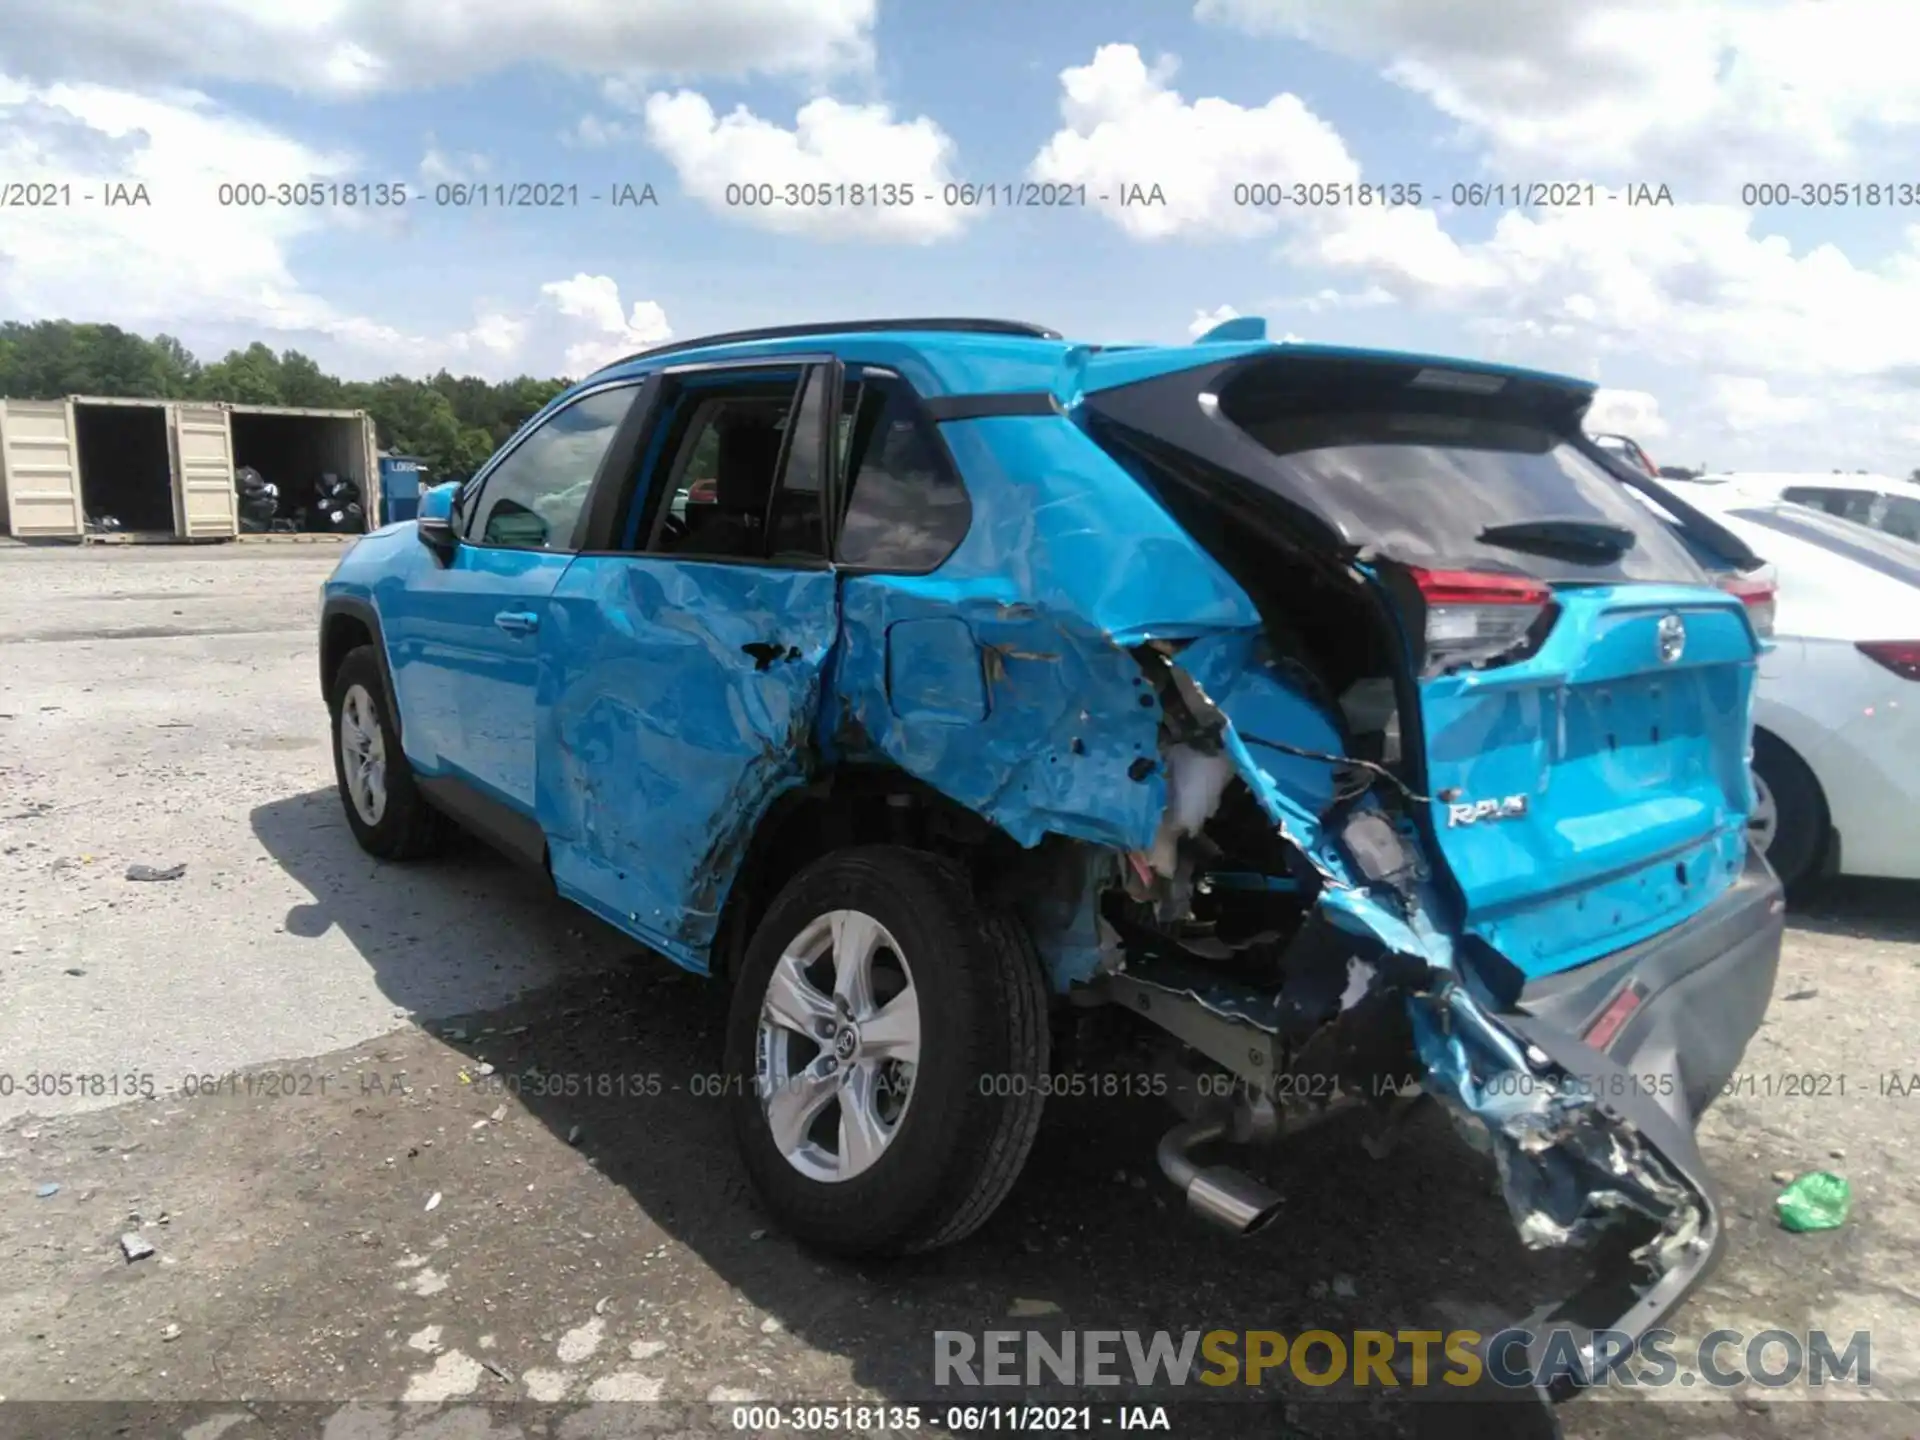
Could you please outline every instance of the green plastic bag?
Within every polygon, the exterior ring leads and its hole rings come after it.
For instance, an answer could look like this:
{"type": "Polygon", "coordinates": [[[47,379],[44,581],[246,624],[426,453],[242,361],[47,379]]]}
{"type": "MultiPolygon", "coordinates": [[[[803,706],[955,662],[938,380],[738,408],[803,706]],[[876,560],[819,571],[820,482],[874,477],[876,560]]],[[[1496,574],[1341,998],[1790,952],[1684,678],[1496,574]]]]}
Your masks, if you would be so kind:
{"type": "Polygon", "coordinates": [[[1833,1172],[1815,1171],[1800,1176],[1787,1185],[1776,1199],[1777,1214],[1783,1227],[1793,1233],[1836,1229],[1844,1224],[1850,1211],[1851,1195],[1849,1181],[1833,1172]]]}

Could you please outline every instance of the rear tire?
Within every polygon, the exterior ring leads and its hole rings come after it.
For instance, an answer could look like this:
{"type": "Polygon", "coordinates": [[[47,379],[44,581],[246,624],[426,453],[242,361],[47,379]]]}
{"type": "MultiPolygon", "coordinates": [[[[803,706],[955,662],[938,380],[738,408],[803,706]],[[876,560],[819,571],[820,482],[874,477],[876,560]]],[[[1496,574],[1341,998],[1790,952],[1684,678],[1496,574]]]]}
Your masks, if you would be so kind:
{"type": "Polygon", "coordinates": [[[1757,801],[1763,811],[1770,798],[1772,814],[1771,841],[1766,844],[1756,830],[1755,841],[1786,889],[1797,894],[1818,876],[1820,863],[1826,852],[1831,823],[1826,801],[1816,778],[1797,754],[1770,733],[1755,732],[1753,767],[1757,801]]]}
{"type": "Polygon", "coordinates": [[[423,797],[401,747],[380,655],[371,644],[351,650],[337,670],[329,697],[333,754],[339,793],[350,829],[362,849],[381,859],[406,860],[436,853],[444,842],[448,823],[423,797]]]}
{"type": "Polygon", "coordinates": [[[831,853],[803,870],[774,899],[748,945],[732,994],[725,1050],[735,1133],[749,1177],[777,1222],[807,1245],[849,1256],[892,1255],[932,1249],[961,1240],[985,1222],[1012,1189],[1035,1139],[1048,1067],[1047,997],[1037,957],[1022,927],[977,903],[964,876],[932,855],[874,845],[831,853]]]}

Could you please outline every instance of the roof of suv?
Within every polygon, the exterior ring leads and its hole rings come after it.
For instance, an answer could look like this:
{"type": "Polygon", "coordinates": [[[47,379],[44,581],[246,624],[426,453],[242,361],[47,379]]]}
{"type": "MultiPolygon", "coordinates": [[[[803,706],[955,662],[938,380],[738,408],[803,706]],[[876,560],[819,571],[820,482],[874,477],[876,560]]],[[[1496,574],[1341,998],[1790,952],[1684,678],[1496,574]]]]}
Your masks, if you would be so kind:
{"type": "Polygon", "coordinates": [[[672,343],[627,356],[593,373],[595,381],[644,375],[663,368],[736,360],[829,353],[842,359],[897,368],[927,397],[1073,389],[1100,389],[1260,352],[1420,364],[1533,381],[1588,392],[1593,383],[1567,376],[1452,357],[1246,338],[1244,329],[1182,345],[1105,345],[1074,341],[1047,327],[1025,322],[962,317],[853,320],[725,332],[672,343]],[[1081,372],[1072,385],[1061,386],[1068,368],[1081,372]],[[1089,374],[1087,362],[1097,357],[1100,362],[1089,374]]]}

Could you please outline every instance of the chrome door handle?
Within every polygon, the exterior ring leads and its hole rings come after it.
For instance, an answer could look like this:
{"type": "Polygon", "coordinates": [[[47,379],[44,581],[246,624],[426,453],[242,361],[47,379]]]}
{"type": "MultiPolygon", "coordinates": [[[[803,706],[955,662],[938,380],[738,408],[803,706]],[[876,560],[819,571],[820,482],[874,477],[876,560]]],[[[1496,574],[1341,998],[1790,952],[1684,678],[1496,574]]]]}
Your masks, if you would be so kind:
{"type": "Polygon", "coordinates": [[[511,634],[528,634],[538,629],[539,619],[537,613],[526,611],[503,611],[494,616],[494,623],[502,630],[511,634]]]}

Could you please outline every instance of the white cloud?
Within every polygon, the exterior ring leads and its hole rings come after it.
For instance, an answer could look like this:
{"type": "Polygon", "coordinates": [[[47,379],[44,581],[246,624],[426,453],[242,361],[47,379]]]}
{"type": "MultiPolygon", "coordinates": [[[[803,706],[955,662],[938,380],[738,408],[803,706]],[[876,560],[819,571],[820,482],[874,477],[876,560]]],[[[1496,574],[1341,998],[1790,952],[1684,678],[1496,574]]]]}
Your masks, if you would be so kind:
{"type": "Polygon", "coordinates": [[[442,149],[433,135],[429,134],[426,149],[419,166],[420,177],[425,183],[432,184],[475,180],[487,174],[491,165],[486,156],[475,153],[455,153],[442,149]]]}
{"type": "Polygon", "coordinates": [[[74,176],[71,205],[10,210],[0,233],[0,314],[22,319],[104,320],[140,333],[171,332],[204,353],[253,339],[305,351],[341,374],[359,376],[450,367],[501,377],[521,373],[584,373],[613,356],[656,343],[671,334],[659,305],[643,300],[623,309],[614,280],[582,274],[544,287],[539,300],[485,311],[471,328],[447,337],[420,335],[341,309],[294,277],[287,248],[334,223],[365,223],[303,206],[222,205],[220,187],[239,175],[342,178],[358,173],[352,156],[318,151],[188,91],[143,95],[96,85],[36,86],[0,77],[0,175],[74,176]],[[148,206],[103,206],[97,176],[146,187],[148,206]]]}
{"type": "Polygon", "coordinates": [[[1650,443],[1666,437],[1670,427],[1661,412],[1658,399],[1650,392],[1601,387],[1596,392],[1585,419],[1585,429],[1591,433],[1623,433],[1643,443],[1650,443]]]}
{"type": "Polygon", "coordinates": [[[1691,184],[1689,198],[1734,200],[1740,182],[1827,177],[1855,171],[1884,130],[1920,124],[1920,97],[1907,52],[1913,12],[1906,0],[1453,0],[1341,0],[1196,0],[1197,17],[1258,34],[1292,36],[1381,66],[1388,78],[1424,96],[1483,145],[1489,169],[1539,180],[1594,176],[1691,184]]]}
{"type": "Polygon", "coordinates": [[[1748,372],[1759,358],[1775,373],[1868,378],[1920,364],[1920,226],[1910,227],[1906,248],[1878,266],[1860,266],[1830,243],[1798,251],[1783,237],[1767,234],[1752,212],[1717,206],[1678,206],[1656,210],[1601,207],[1501,217],[1487,241],[1463,243],[1444,233],[1430,210],[1357,214],[1345,226],[1302,241],[1295,256],[1358,272],[1375,285],[1410,301],[1467,314],[1490,330],[1520,341],[1572,338],[1604,352],[1646,353],[1675,364],[1748,372]]]}
{"type": "Polygon", "coordinates": [[[1804,425],[1816,421],[1822,409],[1821,403],[1809,397],[1777,394],[1767,379],[1755,376],[1712,376],[1707,389],[1706,412],[1726,429],[1734,431],[1767,430],[1804,425]]]}
{"type": "Polygon", "coordinates": [[[560,137],[562,144],[571,148],[604,149],[623,144],[635,143],[641,138],[635,129],[618,121],[589,114],[580,118],[572,128],[562,133],[560,137]]]}
{"type": "Polygon", "coordinates": [[[1374,284],[1357,291],[1342,291],[1331,288],[1325,288],[1296,302],[1299,307],[1311,313],[1321,313],[1340,310],[1377,308],[1395,303],[1396,297],[1382,286],[1374,284]]]}
{"type": "Polygon", "coordinates": [[[1236,203],[1236,185],[1295,180],[1342,184],[1358,179],[1359,168],[1332,127],[1314,115],[1297,96],[1281,93],[1255,109],[1210,96],[1189,102],[1168,85],[1177,62],[1165,57],[1150,68],[1133,44],[1101,45],[1089,64],[1061,72],[1063,127],[1048,140],[1028,169],[1034,181],[1087,185],[1090,201],[1106,194],[1105,213],[1135,238],[1243,239],[1274,233],[1291,212],[1287,208],[1236,203]],[[1166,205],[1118,205],[1122,186],[1161,187],[1166,205]]]}
{"type": "Polygon", "coordinates": [[[1194,318],[1188,327],[1188,336],[1196,339],[1221,324],[1240,317],[1240,312],[1231,305],[1223,304],[1210,311],[1197,308],[1194,318]]]}
{"type": "Polygon", "coordinates": [[[380,328],[337,311],[296,281],[287,264],[286,246],[328,223],[323,212],[299,206],[222,205],[220,186],[238,177],[329,179],[353,174],[353,158],[315,149],[187,91],[142,94],[96,85],[39,86],[0,77],[0,175],[73,177],[70,206],[10,210],[0,233],[0,313],[31,318],[103,318],[133,329],[205,321],[258,327],[376,335],[380,328]],[[150,205],[106,208],[98,198],[105,177],[145,187],[150,205]]]}
{"type": "Polygon", "coordinates": [[[388,334],[379,351],[350,349],[334,352],[340,373],[350,376],[392,373],[426,374],[441,369],[498,380],[524,374],[582,376],[617,359],[667,341],[673,334],[662,305],[646,299],[623,305],[618,284],[611,276],[581,273],[539,286],[537,298],[525,303],[490,303],[481,307],[472,326],[441,336],[388,334]]]}
{"type": "Polygon", "coordinates": [[[642,106],[648,138],[674,167],[686,192],[726,217],[773,232],[817,237],[928,243],[956,236],[966,224],[966,210],[942,204],[942,187],[952,179],[953,142],[932,119],[896,120],[886,105],[853,105],[822,97],[802,105],[790,130],[739,107],[722,118],[700,94],[682,91],[649,95],[642,106]],[[750,187],[734,194],[773,200],[772,204],[729,203],[729,187],[750,187]],[[892,188],[891,194],[872,194],[876,184],[892,188]]]}
{"type": "Polygon", "coordinates": [[[586,73],[740,77],[757,72],[818,75],[871,63],[876,0],[572,0],[560,5],[516,0],[301,0],[142,0],[8,0],[6,25],[10,65],[24,74],[143,85],[159,74],[181,81],[231,81],[340,96],[452,84],[520,63],[546,63],[586,73]]]}
{"type": "Polygon", "coordinates": [[[1502,216],[1488,240],[1465,243],[1445,233],[1431,210],[1352,214],[1339,226],[1299,236],[1287,252],[1291,262],[1346,270],[1415,306],[1455,317],[1502,358],[1554,368],[1623,369],[1652,365],[1679,376],[1678,389],[1664,398],[1673,433],[1689,450],[1711,437],[1726,448],[1713,463],[1911,467],[1920,431],[1911,418],[1920,388],[1920,225],[1909,227],[1902,247],[1878,264],[1858,264],[1832,243],[1796,248],[1752,212],[1724,206],[1679,206],[1654,210],[1597,208],[1502,216]]]}
{"type": "Polygon", "coordinates": [[[586,336],[570,343],[565,351],[563,373],[578,376],[632,352],[668,341],[673,333],[662,307],[654,301],[635,301],[629,310],[623,312],[618,285],[609,276],[580,273],[567,280],[543,284],[541,294],[561,318],[579,323],[586,336]]]}

